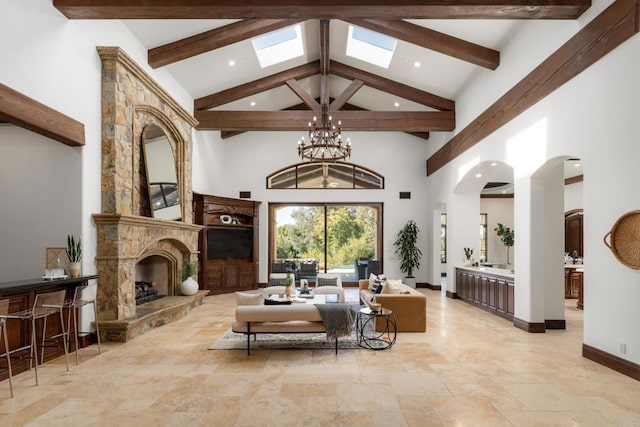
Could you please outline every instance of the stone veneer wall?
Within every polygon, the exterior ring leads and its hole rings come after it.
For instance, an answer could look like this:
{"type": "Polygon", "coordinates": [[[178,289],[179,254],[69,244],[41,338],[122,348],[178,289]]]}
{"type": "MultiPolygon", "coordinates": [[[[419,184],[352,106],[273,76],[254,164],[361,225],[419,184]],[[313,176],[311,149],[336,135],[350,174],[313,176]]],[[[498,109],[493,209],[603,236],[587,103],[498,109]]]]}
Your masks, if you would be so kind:
{"type": "Polygon", "coordinates": [[[150,254],[165,256],[172,265],[174,287],[181,276],[182,258],[197,260],[199,226],[192,224],[192,129],[198,122],[181,107],[119,47],[97,47],[103,64],[102,77],[102,212],[93,216],[97,226],[98,307],[100,320],[119,320],[134,316],[136,312],[135,297],[135,264],[150,254]],[[146,183],[141,144],[143,129],[150,124],[155,124],[165,131],[175,158],[183,221],[170,221],[145,217],[148,207],[146,183]]]}

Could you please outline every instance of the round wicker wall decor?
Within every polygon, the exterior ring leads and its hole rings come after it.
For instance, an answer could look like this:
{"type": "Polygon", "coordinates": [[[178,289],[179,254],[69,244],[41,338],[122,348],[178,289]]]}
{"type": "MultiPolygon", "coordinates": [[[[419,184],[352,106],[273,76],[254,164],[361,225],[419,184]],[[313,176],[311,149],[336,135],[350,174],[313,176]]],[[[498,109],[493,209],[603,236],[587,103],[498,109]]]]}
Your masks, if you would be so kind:
{"type": "Polygon", "coordinates": [[[620,263],[628,267],[634,269],[640,269],[640,210],[635,210],[626,213],[619,218],[612,227],[611,231],[604,236],[604,243],[613,253],[620,263]],[[606,239],[609,238],[609,243],[606,239]]]}

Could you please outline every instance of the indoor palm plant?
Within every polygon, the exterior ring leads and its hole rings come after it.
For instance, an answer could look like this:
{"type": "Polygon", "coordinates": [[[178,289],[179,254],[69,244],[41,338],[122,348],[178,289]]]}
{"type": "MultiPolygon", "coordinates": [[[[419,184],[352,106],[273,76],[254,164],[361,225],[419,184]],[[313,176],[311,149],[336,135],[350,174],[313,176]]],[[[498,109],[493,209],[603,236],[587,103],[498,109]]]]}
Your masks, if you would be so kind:
{"type": "Polygon", "coordinates": [[[413,275],[413,271],[419,268],[422,253],[417,245],[417,241],[419,230],[415,221],[410,219],[399,232],[396,239],[393,244],[396,248],[395,252],[400,258],[400,271],[406,275],[404,283],[415,288],[416,284],[415,278],[413,275]]]}
{"type": "Polygon", "coordinates": [[[69,276],[74,277],[80,276],[81,268],[80,264],[82,256],[81,237],[77,237],[77,239],[71,235],[67,235],[67,246],[66,253],[69,260],[69,269],[68,267],[69,276]]]}
{"type": "Polygon", "coordinates": [[[180,287],[182,295],[193,295],[197,293],[199,286],[196,280],[193,279],[193,276],[197,274],[199,267],[198,260],[192,261],[187,257],[183,257],[183,263],[182,272],[183,280],[180,287]]]}

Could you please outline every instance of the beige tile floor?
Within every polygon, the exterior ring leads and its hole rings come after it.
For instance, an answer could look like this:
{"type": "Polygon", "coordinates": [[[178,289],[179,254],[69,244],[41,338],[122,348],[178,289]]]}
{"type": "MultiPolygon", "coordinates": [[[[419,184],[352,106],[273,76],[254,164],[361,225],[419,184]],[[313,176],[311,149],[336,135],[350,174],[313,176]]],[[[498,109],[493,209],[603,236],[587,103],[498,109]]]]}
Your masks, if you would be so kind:
{"type": "MultiPolygon", "coordinates": [[[[32,371],[16,376],[14,398],[9,398],[8,381],[0,382],[0,426],[83,426],[88,425],[153,426],[485,426],[640,426],[640,383],[581,357],[582,315],[569,300],[566,311],[568,330],[531,335],[513,327],[510,323],[457,300],[443,298],[439,292],[424,290],[428,298],[428,324],[426,333],[401,333],[394,348],[381,352],[366,350],[341,350],[336,356],[332,350],[290,350],[256,351],[249,357],[241,350],[206,350],[211,344],[229,328],[235,306],[234,295],[211,296],[183,320],[161,327],[126,344],[106,343],[100,356],[95,345],[81,351],[81,364],[66,372],[61,358],[41,367],[41,386],[34,386],[32,371]]],[[[357,291],[349,290],[353,298],[357,291]]]]}

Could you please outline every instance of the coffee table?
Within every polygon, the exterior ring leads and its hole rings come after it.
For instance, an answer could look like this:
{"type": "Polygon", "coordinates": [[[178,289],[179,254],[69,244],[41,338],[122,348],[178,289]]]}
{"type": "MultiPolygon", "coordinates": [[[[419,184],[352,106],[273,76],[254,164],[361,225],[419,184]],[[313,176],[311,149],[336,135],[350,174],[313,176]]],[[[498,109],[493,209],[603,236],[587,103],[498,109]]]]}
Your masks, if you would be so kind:
{"type": "Polygon", "coordinates": [[[373,311],[370,307],[360,308],[357,314],[356,321],[356,334],[357,344],[361,347],[373,350],[383,350],[391,348],[395,343],[397,335],[397,324],[395,315],[391,309],[382,308],[378,311],[373,311]],[[383,319],[385,327],[382,331],[378,332],[375,329],[377,318],[383,319]]]}

